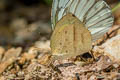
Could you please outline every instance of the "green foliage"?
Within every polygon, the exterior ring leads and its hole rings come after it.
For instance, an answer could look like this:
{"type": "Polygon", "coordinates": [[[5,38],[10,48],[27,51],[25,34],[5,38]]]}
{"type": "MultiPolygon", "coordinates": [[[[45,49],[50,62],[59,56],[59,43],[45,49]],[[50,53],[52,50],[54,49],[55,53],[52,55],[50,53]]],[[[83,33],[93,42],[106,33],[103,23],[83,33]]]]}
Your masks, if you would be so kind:
{"type": "Polygon", "coordinates": [[[120,1],[112,10],[112,12],[116,11],[119,7],[120,9],[120,1]]]}
{"type": "Polygon", "coordinates": [[[51,5],[52,4],[52,0],[44,0],[44,1],[46,4],[51,5]]]}

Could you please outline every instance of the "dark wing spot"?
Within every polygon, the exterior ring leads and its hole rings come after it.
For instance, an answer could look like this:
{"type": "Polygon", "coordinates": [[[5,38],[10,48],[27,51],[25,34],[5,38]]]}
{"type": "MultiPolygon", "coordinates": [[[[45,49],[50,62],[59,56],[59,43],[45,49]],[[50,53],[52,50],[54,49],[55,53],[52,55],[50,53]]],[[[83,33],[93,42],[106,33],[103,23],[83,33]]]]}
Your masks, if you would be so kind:
{"type": "Polygon", "coordinates": [[[68,41],[68,39],[65,39],[65,41],[68,41]]]}
{"type": "Polygon", "coordinates": [[[59,44],[62,45],[61,41],[59,44]]]}
{"type": "Polygon", "coordinates": [[[67,31],[65,31],[65,34],[67,34],[67,31]]]}
{"type": "Polygon", "coordinates": [[[68,53],[68,50],[64,51],[67,53],[68,53]]]}

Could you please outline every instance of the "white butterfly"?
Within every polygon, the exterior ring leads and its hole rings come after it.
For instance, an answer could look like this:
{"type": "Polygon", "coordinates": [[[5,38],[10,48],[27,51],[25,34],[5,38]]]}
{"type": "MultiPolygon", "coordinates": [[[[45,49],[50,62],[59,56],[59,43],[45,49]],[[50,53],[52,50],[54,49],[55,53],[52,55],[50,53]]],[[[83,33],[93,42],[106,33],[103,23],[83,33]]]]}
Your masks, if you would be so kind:
{"type": "Polygon", "coordinates": [[[105,1],[101,0],[53,0],[52,11],[52,15],[51,19],[53,31],[54,29],[56,24],[62,17],[68,13],[72,13],[73,14],[82,22],[83,22],[90,32],[91,32],[92,36],[92,40],[94,41],[98,39],[103,36],[103,33],[104,35],[113,24],[114,20],[114,19],[112,15],[111,9],[110,8],[106,3],[105,1]]]}

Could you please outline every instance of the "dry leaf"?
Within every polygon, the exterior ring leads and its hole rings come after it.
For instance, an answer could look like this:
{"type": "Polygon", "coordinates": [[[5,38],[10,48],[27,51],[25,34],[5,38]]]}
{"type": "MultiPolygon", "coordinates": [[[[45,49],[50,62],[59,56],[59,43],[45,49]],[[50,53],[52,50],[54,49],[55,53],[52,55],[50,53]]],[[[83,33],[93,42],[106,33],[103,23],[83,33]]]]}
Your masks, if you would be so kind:
{"type": "MultiPolygon", "coordinates": [[[[40,64],[33,62],[35,63],[30,64],[27,69],[28,74],[25,76],[25,80],[44,80],[48,79],[52,80],[54,79],[50,79],[52,75],[53,73],[54,75],[54,73],[51,68],[49,68],[40,64]]],[[[57,78],[56,77],[56,79],[57,79],[57,78]]]]}
{"type": "Polygon", "coordinates": [[[33,54],[24,53],[20,59],[19,62],[20,64],[24,64],[25,62],[26,61],[34,59],[36,56],[37,55],[33,54]]]}
{"type": "Polygon", "coordinates": [[[0,64],[0,74],[10,65],[14,62],[15,62],[18,57],[20,54],[22,50],[22,48],[18,48],[14,49],[16,48],[12,48],[8,50],[5,54],[3,58],[1,63],[0,64]]]}
{"type": "Polygon", "coordinates": [[[48,65],[50,60],[49,60],[51,57],[50,53],[46,53],[39,55],[38,62],[41,64],[47,65],[46,64],[48,65]]]}
{"type": "Polygon", "coordinates": [[[8,59],[7,60],[0,63],[0,74],[10,65],[17,60],[16,59],[15,57],[12,57],[8,59]]]}
{"type": "Polygon", "coordinates": [[[2,60],[3,61],[5,61],[13,57],[16,58],[21,54],[22,48],[20,46],[19,48],[15,48],[17,49],[13,48],[9,49],[6,53],[5,51],[5,54],[2,60]]]}

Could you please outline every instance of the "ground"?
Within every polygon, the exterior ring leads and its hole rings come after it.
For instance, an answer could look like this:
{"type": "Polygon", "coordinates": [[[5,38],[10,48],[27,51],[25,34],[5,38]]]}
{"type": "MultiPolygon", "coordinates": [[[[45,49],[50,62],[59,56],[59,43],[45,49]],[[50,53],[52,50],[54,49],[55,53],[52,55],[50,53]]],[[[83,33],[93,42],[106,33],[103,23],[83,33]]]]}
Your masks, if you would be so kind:
{"type": "MultiPolygon", "coordinates": [[[[46,62],[49,57],[50,52],[51,54],[50,43],[50,37],[52,32],[50,22],[50,15],[51,5],[47,5],[43,2],[34,2],[34,4],[29,4],[23,0],[21,1],[17,0],[13,0],[10,2],[6,2],[5,0],[1,0],[0,3],[0,15],[0,68],[0,80],[119,80],[120,78],[120,47],[120,8],[116,9],[113,13],[115,20],[114,24],[106,34],[100,39],[93,43],[93,47],[92,50],[87,53],[86,52],[83,56],[86,60],[86,62],[82,62],[78,60],[79,56],[78,56],[76,61],[76,58],[65,60],[58,60],[54,61],[52,66],[50,65],[48,66],[46,62]],[[85,57],[88,56],[90,55],[93,57],[85,57]],[[14,5],[11,3],[15,3],[14,5]]],[[[113,9],[117,4],[119,2],[116,0],[112,2],[108,0],[106,0],[113,9]]]]}

